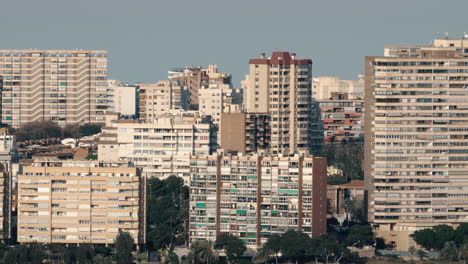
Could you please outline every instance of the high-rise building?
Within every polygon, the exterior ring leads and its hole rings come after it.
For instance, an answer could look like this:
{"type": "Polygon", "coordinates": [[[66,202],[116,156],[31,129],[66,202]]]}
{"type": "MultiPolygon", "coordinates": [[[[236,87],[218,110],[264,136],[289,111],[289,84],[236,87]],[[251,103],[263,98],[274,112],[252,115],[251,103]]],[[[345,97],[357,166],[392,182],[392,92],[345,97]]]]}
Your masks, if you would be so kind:
{"type": "Polygon", "coordinates": [[[237,236],[249,247],[261,246],[273,234],[279,234],[291,230],[302,231],[312,237],[317,237],[326,233],[326,210],[327,206],[326,189],[327,184],[326,173],[326,158],[320,158],[295,156],[287,157],[224,155],[217,154],[209,156],[192,156],[190,160],[190,198],[189,227],[190,241],[204,240],[215,240],[220,233],[227,233],[237,236]]]}
{"type": "Polygon", "coordinates": [[[340,142],[344,140],[351,141],[361,140],[364,135],[364,83],[363,76],[360,76],[359,80],[343,80],[337,77],[322,77],[314,78],[313,83],[313,101],[319,104],[321,119],[323,123],[324,137],[325,142],[340,142]]]}
{"type": "Polygon", "coordinates": [[[108,80],[107,97],[107,103],[108,107],[107,111],[116,112],[125,117],[135,117],[137,114],[137,87],[134,85],[123,84],[117,80],[108,80]]]}
{"type": "Polygon", "coordinates": [[[192,110],[199,110],[199,90],[202,88],[207,88],[211,84],[215,83],[231,85],[232,81],[232,77],[230,73],[219,72],[216,65],[209,65],[206,69],[199,66],[193,66],[182,68],[175,68],[168,72],[170,80],[175,81],[180,85],[183,86],[186,91],[188,91],[189,97],[189,108],[192,110]]]}
{"type": "Polygon", "coordinates": [[[149,177],[158,177],[162,178],[174,175],[184,178],[185,182],[188,183],[189,175],[189,155],[210,155],[214,150],[216,143],[216,135],[213,130],[211,122],[196,115],[185,114],[180,116],[170,115],[161,116],[149,122],[144,122],[133,120],[115,120],[110,122],[110,126],[103,127],[103,133],[99,136],[98,143],[98,159],[102,161],[128,161],[134,163],[137,167],[141,168],[144,174],[149,177]]]}
{"type": "Polygon", "coordinates": [[[298,152],[307,153],[314,149],[314,145],[322,144],[312,134],[312,124],[318,121],[312,119],[312,60],[308,59],[297,59],[295,53],[281,52],[274,52],[270,58],[265,58],[264,53],[260,59],[251,59],[249,62],[249,74],[243,84],[244,90],[244,105],[247,112],[268,113],[271,117],[271,151],[273,155],[278,153],[289,154],[298,152]]]}
{"type": "Polygon", "coordinates": [[[221,114],[225,108],[229,108],[233,104],[241,104],[241,102],[236,102],[237,97],[235,96],[236,90],[232,88],[231,84],[225,84],[217,82],[212,82],[206,86],[202,86],[198,91],[199,110],[198,111],[201,115],[205,116],[210,115],[214,125],[220,126],[221,114]]]}
{"type": "Polygon", "coordinates": [[[70,123],[103,123],[105,112],[107,108],[107,51],[59,50],[0,50],[0,84],[2,104],[1,111],[1,122],[15,128],[19,127],[24,123],[33,121],[52,120],[63,126],[70,123]]]}
{"type": "Polygon", "coordinates": [[[245,154],[259,153],[261,152],[268,153],[270,148],[270,139],[271,135],[270,122],[270,115],[263,113],[228,112],[226,112],[221,115],[220,139],[221,143],[220,147],[224,150],[231,152],[239,152],[245,154]]]}
{"type": "Polygon", "coordinates": [[[141,175],[139,170],[133,167],[128,163],[105,163],[94,161],[67,161],[47,159],[36,160],[29,166],[24,167],[22,172],[18,177],[18,243],[29,243],[36,242],[40,243],[95,244],[113,244],[120,229],[130,233],[137,245],[145,244],[146,239],[145,192],[146,194],[145,178],[141,175]]]}
{"type": "Polygon", "coordinates": [[[184,87],[180,85],[175,81],[163,80],[153,84],[138,84],[139,88],[139,96],[140,112],[139,114],[141,119],[150,120],[162,115],[169,113],[173,110],[183,110],[188,109],[188,96],[185,94],[184,87]]]}
{"type": "Polygon", "coordinates": [[[436,39],[432,46],[405,46],[385,47],[384,57],[366,57],[365,94],[365,156],[364,167],[368,201],[368,219],[372,224],[378,235],[383,237],[387,243],[394,243],[396,248],[405,250],[414,243],[408,236],[414,231],[440,224],[457,225],[468,222],[468,89],[468,43],[463,39],[436,39]]]}
{"type": "Polygon", "coordinates": [[[0,131],[0,211],[0,224],[1,228],[0,235],[1,239],[12,239],[12,232],[16,227],[16,209],[14,205],[14,182],[12,164],[13,166],[13,158],[16,158],[17,154],[16,139],[16,135],[10,135],[7,128],[1,128],[0,131]]]}

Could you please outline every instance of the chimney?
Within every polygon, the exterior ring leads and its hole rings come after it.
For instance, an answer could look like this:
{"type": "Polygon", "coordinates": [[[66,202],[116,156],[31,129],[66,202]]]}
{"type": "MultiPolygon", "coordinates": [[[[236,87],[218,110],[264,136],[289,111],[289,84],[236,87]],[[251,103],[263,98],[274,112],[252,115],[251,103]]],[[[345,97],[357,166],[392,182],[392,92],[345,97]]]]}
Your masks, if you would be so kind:
{"type": "Polygon", "coordinates": [[[261,59],[265,59],[265,55],[267,55],[265,53],[261,53],[261,59]]]}
{"type": "Polygon", "coordinates": [[[296,53],[291,53],[291,58],[294,60],[296,56],[296,53]]]}

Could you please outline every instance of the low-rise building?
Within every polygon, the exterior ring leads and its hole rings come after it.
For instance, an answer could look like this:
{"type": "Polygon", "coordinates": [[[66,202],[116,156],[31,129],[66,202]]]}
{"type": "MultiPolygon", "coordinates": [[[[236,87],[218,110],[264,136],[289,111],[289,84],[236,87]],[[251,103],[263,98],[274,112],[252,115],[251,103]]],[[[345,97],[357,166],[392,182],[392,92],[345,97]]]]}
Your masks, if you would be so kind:
{"type": "Polygon", "coordinates": [[[326,233],[326,159],[308,156],[275,157],[256,155],[249,156],[224,154],[219,153],[209,156],[190,156],[190,192],[189,231],[191,243],[198,240],[215,240],[220,233],[227,233],[237,236],[249,247],[257,247],[266,242],[270,235],[283,233],[290,229],[302,231],[312,237],[316,237],[326,233]]]}
{"type": "Polygon", "coordinates": [[[64,161],[53,159],[40,159],[35,161],[29,166],[25,166],[18,176],[18,243],[55,243],[78,244],[86,243],[93,244],[113,244],[120,229],[131,234],[136,244],[141,245],[146,242],[145,233],[146,229],[145,202],[145,177],[141,175],[140,170],[127,163],[120,162],[108,163],[93,161],[64,161]]]}
{"type": "MultiPolygon", "coordinates": [[[[329,202],[329,215],[334,217],[341,221],[347,218],[346,217],[345,200],[359,201],[364,206],[364,180],[354,180],[348,183],[339,185],[327,185],[327,198],[329,202]]],[[[352,215],[348,215],[348,217],[352,217],[352,215]]]]}

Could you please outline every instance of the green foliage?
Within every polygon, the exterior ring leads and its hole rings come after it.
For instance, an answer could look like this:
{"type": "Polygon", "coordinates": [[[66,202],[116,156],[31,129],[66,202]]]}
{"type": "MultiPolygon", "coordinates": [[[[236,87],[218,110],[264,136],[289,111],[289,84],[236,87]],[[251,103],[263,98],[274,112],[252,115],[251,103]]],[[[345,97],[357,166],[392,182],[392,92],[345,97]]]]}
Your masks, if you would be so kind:
{"type": "Polygon", "coordinates": [[[460,258],[460,249],[458,245],[453,241],[446,241],[444,245],[440,252],[440,259],[446,261],[458,261],[460,258]]]}
{"type": "Polygon", "coordinates": [[[115,248],[114,260],[115,260],[117,264],[132,264],[133,262],[133,257],[132,253],[134,246],[134,240],[131,235],[127,232],[125,232],[119,231],[119,233],[116,238],[114,246],[115,248]]]}
{"type": "Polygon", "coordinates": [[[372,231],[372,228],[368,225],[353,225],[350,230],[348,235],[346,239],[346,243],[350,246],[355,245],[353,246],[360,247],[367,245],[373,245],[375,241],[374,235],[372,231]]]}
{"type": "Polygon", "coordinates": [[[112,257],[108,256],[98,255],[93,258],[93,262],[91,263],[96,264],[113,264],[113,262],[112,257]]]}
{"type": "MultiPolygon", "coordinates": [[[[430,228],[416,231],[412,236],[416,243],[430,251],[432,249],[440,250],[444,247],[445,243],[449,241],[454,241],[457,236],[457,232],[451,227],[447,225],[439,225],[429,229],[430,228]]],[[[460,231],[465,229],[461,228],[460,231]]]]}
{"type": "Polygon", "coordinates": [[[13,247],[8,250],[3,257],[4,263],[13,264],[41,264],[45,258],[44,250],[43,246],[35,243],[30,244],[24,244],[13,247]]]}
{"type": "Polygon", "coordinates": [[[34,140],[50,138],[58,138],[62,137],[62,130],[60,126],[56,123],[52,121],[35,121],[33,122],[24,123],[20,128],[16,130],[17,141],[20,142],[30,140],[34,140]]]}
{"type": "Polygon", "coordinates": [[[339,185],[344,184],[349,182],[346,177],[347,176],[341,175],[332,175],[327,178],[327,183],[330,185],[339,185]]]}
{"type": "Polygon", "coordinates": [[[230,234],[222,234],[217,237],[215,245],[216,250],[217,249],[224,249],[226,255],[229,262],[233,261],[238,262],[247,248],[246,247],[242,241],[237,237],[230,234]]]}
{"type": "MultiPolygon", "coordinates": [[[[363,142],[351,142],[347,144],[326,144],[322,145],[321,156],[327,157],[328,166],[333,166],[343,171],[343,175],[346,181],[355,180],[363,180],[364,174],[362,168],[362,161],[364,157],[363,142]]],[[[337,177],[336,179],[331,179],[331,181],[342,182],[341,178],[337,177]]]]}
{"type": "Polygon", "coordinates": [[[84,159],[89,160],[97,160],[98,158],[98,156],[93,154],[90,154],[84,159]]]}
{"type": "Polygon", "coordinates": [[[79,128],[80,135],[81,137],[94,135],[100,133],[101,131],[101,126],[93,124],[88,124],[90,123],[82,125],[79,128]]]}
{"type": "Polygon", "coordinates": [[[210,264],[218,262],[219,257],[214,248],[214,243],[211,241],[202,240],[200,241],[196,241],[190,246],[190,250],[188,254],[183,259],[183,263],[188,264],[210,264]]]}
{"type": "Polygon", "coordinates": [[[148,179],[147,198],[147,210],[148,236],[149,248],[156,250],[167,248],[172,248],[177,237],[182,240],[188,240],[188,217],[189,203],[188,196],[189,194],[188,187],[184,186],[183,179],[175,176],[171,176],[164,180],[156,178],[148,179]]]}
{"type": "Polygon", "coordinates": [[[67,124],[63,129],[63,137],[66,138],[78,138],[81,136],[80,131],[80,127],[78,123],[74,123],[76,124],[67,124]]]}

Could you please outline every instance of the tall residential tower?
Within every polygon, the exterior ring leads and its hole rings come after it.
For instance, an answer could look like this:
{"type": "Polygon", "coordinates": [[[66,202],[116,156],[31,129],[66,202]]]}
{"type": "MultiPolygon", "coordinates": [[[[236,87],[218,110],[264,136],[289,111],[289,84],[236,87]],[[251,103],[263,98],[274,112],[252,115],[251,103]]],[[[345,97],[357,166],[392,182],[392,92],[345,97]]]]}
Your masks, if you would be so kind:
{"type": "Polygon", "coordinates": [[[432,46],[416,46],[386,47],[384,57],[366,57],[365,98],[365,159],[364,166],[368,201],[368,217],[378,235],[384,237],[387,242],[395,244],[396,248],[405,250],[414,243],[408,235],[419,229],[441,224],[457,225],[468,221],[468,42],[458,39],[437,39],[432,46]]]}

